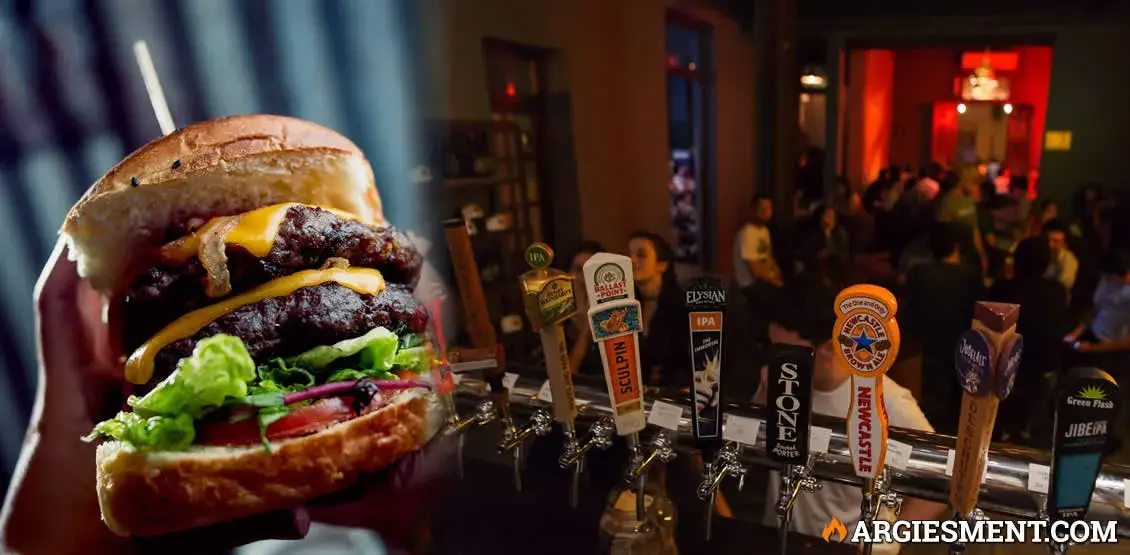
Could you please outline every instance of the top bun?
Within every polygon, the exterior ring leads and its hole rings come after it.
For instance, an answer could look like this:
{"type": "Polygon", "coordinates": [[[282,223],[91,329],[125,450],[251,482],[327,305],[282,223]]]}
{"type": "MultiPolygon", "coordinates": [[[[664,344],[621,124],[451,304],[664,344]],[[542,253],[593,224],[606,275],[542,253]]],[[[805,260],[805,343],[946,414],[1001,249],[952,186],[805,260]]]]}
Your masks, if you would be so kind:
{"type": "Polygon", "coordinates": [[[379,223],[384,221],[371,167],[358,147],[340,134],[311,122],[275,115],[241,115],[197,123],[146,144],[120,162],[91,187],[69,212],[61,232],[68,243],[70,258],[78,262],[78,272],[102,292],[109,293],[121,288],[153,247],[165,242],[168,227],[194,218],[236,214],[281,202],[315,204],[347,211],[368,222],[379,223]]]}

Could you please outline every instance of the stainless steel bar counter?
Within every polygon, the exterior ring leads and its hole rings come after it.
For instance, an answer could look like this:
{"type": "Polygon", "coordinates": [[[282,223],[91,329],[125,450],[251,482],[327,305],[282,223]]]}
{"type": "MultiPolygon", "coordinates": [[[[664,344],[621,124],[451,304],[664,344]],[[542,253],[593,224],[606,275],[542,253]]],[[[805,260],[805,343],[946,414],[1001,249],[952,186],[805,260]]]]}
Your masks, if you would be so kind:
{"type": "MultiPolygon", "coordinates": [[[[1041,495],[1028,490],[1030,464],[1048,465],[1050,455],[1045,451],[994,444],[990,450],[979,505],[983,510],[1020,518],[1040,518],[1042,503],[1041,495]]],[[[947,503],[950,479],[946,472],[948,452],[954,448],[954,437],[891,427],[888,439],[911,445],[912,451],[905,470],[892,470],[891,491],[906,496],[947,503]]],[[[1125,480],[1130,478],[1130,466],[1105,463],[1097,480],[1088,516],[1091,521],[1116,521],[1119,537],[1130,538],[1130,512],[1124,507],[1125,480]]],[[[860,486],[861,482],[852,469],[843,419],[813,414],[813,426],[831,430],[828,452],[818,458],[812,473],[819,479],[860,486]]],[[[583,434],[591,423],[603,416],[612,416],[605,389],[577,384],[576,397],[581,405],[577,418],[578,432],[583,434]]],[[[535,409],[548,409],[550,405],[536,398],[543,381],[521,377],[510,391],[511,413],[522,420],[535,409]]],[[[487,387],[484,382],[467,376],[461,382],[455,394],[461,415],[467,414],[479,400],[486,399],[487,387]]],[[[684,401],[660,397],[662,401],[681,406],[683,410],[678,436],[678,449],[683,452],[693,452],[690,416],[690,409],[684,401]]],[[[768,467],[776,467],[765,455],[765,434],[760,430],[755,448],[743,448],[742,456],[745,462],[768,467]]],[[[763,407],[747,404],[728,404],[724,413],[766,420],[763,407]]],[[[655,427],[649,427],[643,435],[656,433],[655,427]]],[[[652,400],[646,401],[649,411],[652,400]]]]}

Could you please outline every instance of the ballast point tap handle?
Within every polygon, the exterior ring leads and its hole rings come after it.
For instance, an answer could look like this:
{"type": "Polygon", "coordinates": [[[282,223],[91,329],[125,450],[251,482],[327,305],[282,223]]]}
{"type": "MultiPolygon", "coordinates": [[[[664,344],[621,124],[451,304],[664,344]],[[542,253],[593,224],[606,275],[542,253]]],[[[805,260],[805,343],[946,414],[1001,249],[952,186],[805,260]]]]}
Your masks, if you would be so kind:
{"type": "Polygon", "coordinates": [[[689,369],[691,373],[692,395],[692,426],[693,436],[706,461],[711,461],[722,444],[721,422],[722,392],[721,374],[723,351],[723,328],[726,303],[726,290],[720,281],[708,278],[699,278],[694,281],[686,292],[685,305],[688,314],[690,335],[689,358],[689,369]]]}
{"type": "Polygon", "coordinates": [[[900,335],[896,319],[897,303],[895,296],[884,288],[872,285],[855,285],[841,291],[835,301],[836,320],[833,332],[836,350],[834,363],[851,374],[851,403],[847,417],[847,432],[854,471],[858,476],[872,481],[879,477],[885,464],[887,433],[887,416],[883,401],[882,389],[883,377],[897,358],[900,344],[900,335]]]}
{"type": "Polygon", "coordinates": [[[1021,306],[1014,304],[976,302],[971,328],[962,334],[955,348],[955,364],[959,383],[964,390],[955,453],[950,499],[951,509],[963,518],[968,517],[976,507],[999,404],[1010,392],[1023,350],[1023,340],[1015,329],[1021,306]]]}
{"type": "Polygon", "coordinates": [[[643,393],[640,370],[638,335],[642,328],[642,311],[634,293],[634,283],[631,260],[625,256],[598,252],[586,262],[583,269],[590,305],[588,312],[593,339],[598,345],[614,416],[617,435],[625,436],[641,432],[646,426],[646,417],[643,406],[643,393]]]}
{"type": "Polygon", "coordinates": [[[576,413],[575,397],[562,323],[573,316],[576,311],[573,277],[568,273],[551,268],[554,255],[552,249],[543,243],[534,243],[525,251],[525,258],[531,269],[520,276],[525,310],[533,328],[538,330],[546,360],[546,368],[553,400],[553,410],[555,420],[566,425],[571,433],[576,413]]]}

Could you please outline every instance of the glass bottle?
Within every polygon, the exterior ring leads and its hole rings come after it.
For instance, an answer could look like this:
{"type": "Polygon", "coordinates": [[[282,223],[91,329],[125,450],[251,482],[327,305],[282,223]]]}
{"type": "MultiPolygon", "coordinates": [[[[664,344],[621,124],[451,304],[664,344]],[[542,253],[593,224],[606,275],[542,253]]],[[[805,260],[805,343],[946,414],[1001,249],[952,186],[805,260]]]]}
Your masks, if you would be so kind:
{"type": "Polygon", "coordinates": [[[665,484],[665,474],[663,465],[657,465],[649,469],[644,491],[645,514],[643,522],[636,518],[636,495],[629,487],[613,491],[600,521],[602,544],[609,546],[609,555],[677,555],[678,551],[675,542],[676,510],[674,504],[667,495],[665,484]]]}

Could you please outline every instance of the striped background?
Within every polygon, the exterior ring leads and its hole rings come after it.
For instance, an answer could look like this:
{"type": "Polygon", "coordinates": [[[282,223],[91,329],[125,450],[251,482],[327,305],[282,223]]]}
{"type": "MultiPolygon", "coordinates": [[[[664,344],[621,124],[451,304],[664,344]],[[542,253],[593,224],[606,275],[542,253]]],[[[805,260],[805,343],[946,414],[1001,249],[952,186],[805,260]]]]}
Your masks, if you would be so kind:
{"type": "Polygon", "coordinates": [[[356,141],[371,160],[392,223],[411,228],[418,222],[405,178],[417,159],[413,101],[419,88],[419,64],[411,61],[420,27],[415,0],[0,0],[0,330],[0,468],[7,483],[25,431],[35,389],[32,295],[33,284],[52,247],[64,215],[86,187],[130,151],[160,134],[133,58],[132,42],[147,40],[175,120],[179,124],[239,113],[278,113],[308,119],[338,130],[356,141]]]}

